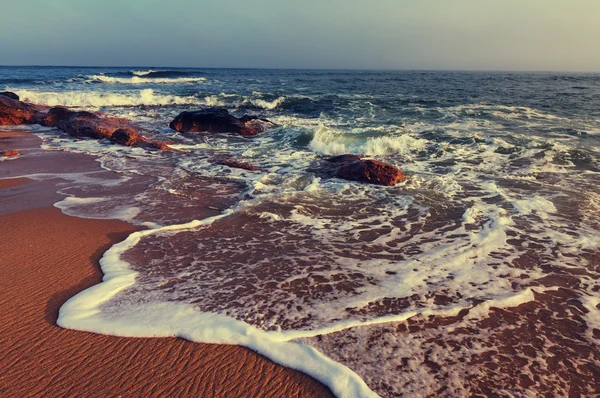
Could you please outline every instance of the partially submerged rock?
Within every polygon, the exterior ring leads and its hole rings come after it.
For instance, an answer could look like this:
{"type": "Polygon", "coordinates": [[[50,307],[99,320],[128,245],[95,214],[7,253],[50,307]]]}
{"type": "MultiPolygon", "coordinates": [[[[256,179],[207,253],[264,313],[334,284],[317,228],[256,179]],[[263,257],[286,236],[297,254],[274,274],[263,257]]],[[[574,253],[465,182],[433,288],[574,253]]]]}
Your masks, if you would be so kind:
{"type": "Polygon", "coordinates": [[[5,157],[19,156],[20,154],[21,153],[17,150],[9,150],[1,152],[0,156],[5,157]]]}
{"type": "Polygon", "coordinates": [[[134,131],[121,128],[113,132],[110,138],[111,141],[121,145],[128,146],[138,146],[145,142],[144,138],[139,132],[134,131]]]}
{"type": "Polygon", "coordinates": [[[44,126],[57,128],[74,137],[85,137],[97,139],[109,139],[113,142],[127,146],[140,146],[145,148],[166,150],[171,149],[166,142],[155,142],[141,135],[141,128],[131,124],[125,119],[106,117],[100,114],[84,111],[74,111],[64,107],[49,107],[22,102],[16,94],[9,92],[1,92],[0,97],[0,125],[40,124],[44,126]]]}
{"type": "Polygon", "coordinates": [[[214,164],[227,166],[229,167],[243,169],[251,171],[260,171],[262,172],[267,171],[261,168],[255,166],[249,163],[243,162],[230,158],[217,158],[212,160],[214,164]]]}
{"type": "Polygon", "coordinates": [[[56,127],[74,137],[87,137],[97,139],[109,139],[115,143],[126,146],[141,146],[149,148],[164,149],[169,149],[168,144],[161,142],[155,142],[148,139],[139,132],[141,129],[128,123],[128,120],[106,117],[102,117],[97,114],[85,111],[73,111],[63,107],[56,107],[49,110],[41,122],[42,125],[50,127],[56,127]]]}
{"type": "Polygon", "coordinates": [[[72,111],[66,108],[60,107],[56,107],[49,110],[48,115],[42,120],[42,125],[50,127],[56,127],[74,137],[87,137],[97,139],[110,139],[115,131],[121,128],[120,124],[115,124],[109,119],[104,119],[93,113],[85,111],[72,111]]]}
{"type": "Polygon", "coordinates": [[[0,126],[11,125],[38,124],[44,116],[48,108],[41,106],[19,101],[7,95],[0,95],[0,126]]]}
{"type": "Polygon", "coordinates": [[[329,178],[337,178],[368,183],[380,185],[392,186],[405,179],[405,175],[395,166],[380,161],[369,159],[365,159],[356,155],[345,154],[326,159],[324,163],[318,167],[311,170],[312,171],[329,178]]]}
{"type": "Polygon", "coordinates": [[[246,115],[240,119],[230,114],[227,109],[219,108],[208,108],[203,110],[191,112],[188,111],[180,113],[170,124],[171,129],[181,132],[232,133],[244,136],[254,136],[261,132],[277,126],[268,120],[246,115]]]}

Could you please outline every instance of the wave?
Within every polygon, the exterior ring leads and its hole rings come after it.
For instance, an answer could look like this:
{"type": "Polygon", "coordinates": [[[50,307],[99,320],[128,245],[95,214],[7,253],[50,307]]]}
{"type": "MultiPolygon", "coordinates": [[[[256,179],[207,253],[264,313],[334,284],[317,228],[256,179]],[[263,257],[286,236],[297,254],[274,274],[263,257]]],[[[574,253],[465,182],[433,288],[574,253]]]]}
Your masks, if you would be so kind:
{"type": "Polygon", "coordinates": [[[151,106],[182,105],[195,105],[215,107],[248,108],[271,110],[275,109],[285,101],[285,97],[280,97],[272,101],[251,97],[243,97],[236,94],[226,94],[212,95],[201,98],[193,96],[180,96],[155,93],[154,89],[147,89],[126,93],[104,93],[88,91],[39,91],[11,89],[25,101],[53,106],[63,106],[87,108],[136,106],[146,105],[151,106]]]}
{"type": "Polygon", "coordinates": [[[255,107],[268,110],[272,110],[277,108],[285,102],[286,98],[282,96],[270,101],[258,98],[254,98],[250,97],[244,100],[243,105],[251,105],[255,107]]]}
{"type": "Polygon", "coordinates": [[[149,70],[145,71],[130,71],[131,74],[137,76],[145,76],[149,75],[153,73],[156,73],[156,71],[152,70],[149,70]]]}
{"type": "Polygon", "coordinates": [[[76,91],[49,92],[22,90],[15,90],[15,93],[21,97],[24,101],[52,106],[63,106],[89,108],[132,106],[148,105],[152,106],[171,105],[203,104],[201,100],[193,96],[184,97],[169,95],[157,94],[151,89],[145,89],[139,91],[126,94],[116,93],[107,93],[76,91]]]}
{"type": "Polygon", "coordinates": [[[136,76],[150,78],[163,78],[190,77],[197,76],[200,72],[186,71],[162,70],[154,70],[150,69],[145,71],[136,71],[134,70],[130,71],[130,74],[136,76]]]}
{"type": "Polygon", "coordinates": [[[198,83],[206,81],[206,78],[202,77],[173,77],[155,78],[150,76],[151,72],[149,70],[147,74],[140,76],[137,75],[132,77],[115,77],[103,75],[93,75],[87,76],[88,82],[96,82],[112,84],[183,84],[198,83]]]}
{"type": "Polygon", "coordinates": [[[321,125],[317,130],[309,144],[309,148],[318,153],[326,155],[338,155],[350,153],[359,155],[372,156],[380,156],[401,154],[407,156],[416,153],[426,151],[429,145],[429,141],[422,138],[415,138],[407,134],[390,136],[366,137],[361,134],[350,134],[331,129],[321,125]]]}
{"type": "Polygon", "coordinates": [[[240,96],[236,94],[228,94],[222,93],[218,95],[211,95],[204,98],[205,103],[207,106],[222,107],[245,108],[249,108],[269,110],[273,110],[278,108],[286,101],[286,97],[282,96],[270,101],[260,98],[256,98],[256,96],[261,94],[254,93],[250,96],[240,96]]]}

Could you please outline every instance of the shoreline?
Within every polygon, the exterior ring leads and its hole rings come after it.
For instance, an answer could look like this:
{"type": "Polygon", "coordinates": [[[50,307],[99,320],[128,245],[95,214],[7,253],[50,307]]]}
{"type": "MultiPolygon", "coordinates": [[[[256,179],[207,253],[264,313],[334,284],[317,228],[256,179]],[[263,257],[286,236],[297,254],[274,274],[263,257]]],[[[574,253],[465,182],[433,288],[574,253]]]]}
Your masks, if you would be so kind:
{"type": "MultiPolygon", "coordinates": [[[[114,244],[124,239],[138,228],[122,221],[86,219],[68,216],[52,206],[58,196],[54,184],[9,176],[0,180],[0,201],[4,210],[0,213],[0,222],[4,226],[1,234],[0,253],[1,291],[0,296],[2,331],[0,348],[5,354],[0,363],[1,392],[5,395],[145,395],[183,394],[190,395],[233,396],[260,394],[272,396],[333,396],[327,388],[300,372],[282,367],[244,347],[194,343],[178,338],[124,338],[62,329],[55,325],[58,311],[64,302],[83,290],[100,282],[102,277],[98,262],[104,252],[114,244]]],[[[0,132],[0,149],[20,149],[21,157],[2,164],[12,170],[33,168],[32,162],[74,162],[87,156],[40,150],[38,138],[30,134],[0,132]]]]}

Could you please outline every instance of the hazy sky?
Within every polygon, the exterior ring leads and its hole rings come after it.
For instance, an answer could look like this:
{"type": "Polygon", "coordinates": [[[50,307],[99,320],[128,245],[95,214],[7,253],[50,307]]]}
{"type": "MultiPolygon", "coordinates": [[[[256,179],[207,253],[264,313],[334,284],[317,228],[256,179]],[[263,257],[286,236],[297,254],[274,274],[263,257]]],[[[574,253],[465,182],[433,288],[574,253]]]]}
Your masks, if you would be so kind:
{"type": "Polygon", "coordinates": [[[233,0],[0,0],[0,64],[155,66],[407,69],[529,70],[600,71],[600,0],[233,0]]]}

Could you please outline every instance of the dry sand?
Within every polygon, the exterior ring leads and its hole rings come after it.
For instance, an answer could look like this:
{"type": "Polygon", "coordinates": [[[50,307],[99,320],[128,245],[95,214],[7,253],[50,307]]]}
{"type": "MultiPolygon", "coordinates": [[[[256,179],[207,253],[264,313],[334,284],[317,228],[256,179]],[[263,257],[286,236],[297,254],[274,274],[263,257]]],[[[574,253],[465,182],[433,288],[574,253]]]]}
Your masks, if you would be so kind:
{"type": "MultiPolygon", "coordinates": [[[[105,250],[136,229],[131,225],[117,220],[91,220],[66,216],[50,205],[57,199],[53,183],[19,179],[2,179],[0,183],[0,350],[0,397],[23,396],[211,396],[225,397],[250,396],[311,397],[332,396],[327,388],[302,373],[282,367],[244,347],[192,343],[179,338],[135,339],[92,334],[59,328],[56,323],[59,308],[69,298],[86,288],[100,282],[102,275],[97,264],[105,250]]],[[[0,149],[19,149],[23,155],[18,159],[0,163],[0,178],[15,175],[15,168],[27,170],[31,162],[42,161],[52,164],[65,159],[65,153],[49,152],[28,159],[28,154],[40,153],[38,139],[29,135],[0,133],[0,149]]],[[[77,161],[78,155],[68,155],[69,161],[77,161]]],[[[90,161],[81,155],[81,162],[90,161]]]]}

